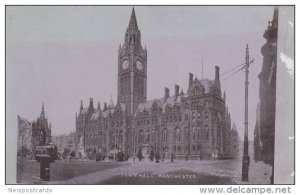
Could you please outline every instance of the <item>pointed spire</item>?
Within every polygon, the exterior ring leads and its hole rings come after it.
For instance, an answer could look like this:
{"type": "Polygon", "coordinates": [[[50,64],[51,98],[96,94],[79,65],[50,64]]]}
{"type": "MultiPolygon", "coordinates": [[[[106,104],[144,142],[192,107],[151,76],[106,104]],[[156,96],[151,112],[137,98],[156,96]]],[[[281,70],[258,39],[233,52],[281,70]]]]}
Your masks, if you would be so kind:
{"type": "Polygon", "coordinates": [[[83,110],[83,101],[81,100],[80,110],[83,110]]]}
{"type": "Polygon", "coordinates": [[[40,118],[45,118],[44,104],[44,101],[42,104],[42,110],[40,116],[40,118]]]}
{"type": "Polygon", "coordinates": [[[183,89],[181,89],[180,95],[182,95],[180,96],[184,95],[183,89]]]}
{"type": "Polygon", "coordinates": [[[114,107],[112,95],[111,93],[110,106],[112,109],[114,107]]]}
{"type": "Polygon", "coordinates": [[[233,124],[232,131],[237,131],[236,125],[234,121],[233,124]]]}
{"type": "Polygon", "coordinates": [[[134,7],[133,7],[130,19],[129,25],[137,25],[136,14],[135,16],[135,11],[134,7]]]}

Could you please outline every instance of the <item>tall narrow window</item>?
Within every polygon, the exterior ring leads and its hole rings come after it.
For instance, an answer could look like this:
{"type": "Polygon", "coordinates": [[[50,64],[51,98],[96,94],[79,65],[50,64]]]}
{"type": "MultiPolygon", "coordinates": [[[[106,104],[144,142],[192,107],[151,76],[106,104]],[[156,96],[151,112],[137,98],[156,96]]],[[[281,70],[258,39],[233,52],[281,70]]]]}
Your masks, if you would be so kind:
{"type": "Polygon", "coordinates": [[[209,141],[209,133],[208,126],[205,126],[205,137],[206,141],[209,141]]]}

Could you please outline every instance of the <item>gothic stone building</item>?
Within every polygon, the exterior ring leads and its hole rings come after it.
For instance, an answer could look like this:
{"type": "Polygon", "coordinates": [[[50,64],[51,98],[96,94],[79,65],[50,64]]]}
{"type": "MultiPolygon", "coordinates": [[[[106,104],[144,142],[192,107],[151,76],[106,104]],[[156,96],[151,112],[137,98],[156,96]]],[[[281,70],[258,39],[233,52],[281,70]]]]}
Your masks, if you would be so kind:
{"type": "Polygon", "coordinates": [[[18,114],[18,153],[22,148],[25,149],[26,147],[27,152],[28,152],[34,155],[36,154],[36,146],[40,145],[44,145],[50,143],[51,141],[51,123],[48,124],[48,120],[45,115],[44,106],[44,104],[43,104],[41,113],[37,120],[31,122],[26,119],[21,117],[18,114]]]}
{"type": "Polygon", "coordinates": [[[36,121],[32,122],[32,150],[33,154],[36,154],[36,146],[40,145],[44,145],[50,143],[51,143],[51,123],[48,124],[48,120],[45,115],[44,106],[44,104],[43,104],[41,113],[39,117],[38,117],[36,121]]]}
{"type": "Polygon", "coordinates": [[[100,108],[100,102],[95,109],[92,97],[90,99],[89,106],[84,109],[82,101],[79,112],[76,116],[76,137],[78,147],[79,142],[83,142],[85,154],[89,156],[99,152],[108,155],[109,151],[119,150],[134,157],[140,149],[145,156],[150,151],[159,152],[162,157],[170,158],[170,154],[180,157],[187,155],[191,157],[217,157],[230,155],[232,150],[230,142],[232,133],[230,115],[226,106],[226,95],[221,93],[221,86],[219,78],[219,67],[215,66],[215,76],[214,80],[210,80],[206,79],[202,80],[193,77],[193,74],[189,73],[189,84],[186,92],[179,91],[179,86],[175,84],[175,93],[171,95],[168,88],[165,88],[164,97],[151,100],[147,100],[147,49],[142,47],[141,42],[141,33],[138,28],[134,8],[125,34],[124,43],[118,48],[118,75],[117,104],[105,104],[103,109],[100,108]]]}

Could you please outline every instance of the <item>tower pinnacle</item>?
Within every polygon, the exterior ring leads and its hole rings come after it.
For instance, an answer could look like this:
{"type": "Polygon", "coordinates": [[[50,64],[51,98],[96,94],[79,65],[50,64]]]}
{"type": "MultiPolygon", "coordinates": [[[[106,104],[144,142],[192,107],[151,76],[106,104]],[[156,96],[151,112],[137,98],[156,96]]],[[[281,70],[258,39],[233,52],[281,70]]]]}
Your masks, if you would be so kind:
{"type": "Polygon", "coordinates": [[[133,6],[132,13],[130,19],[129,26],[127,27],[137,27],[137,22],[134,8],[133,6]]]}
{"type": "Polygon", "coordinates": [[[44,101],[42,104],[42,110],[40,116],[41,118],[45,118],[44,104],[44,101]]]}

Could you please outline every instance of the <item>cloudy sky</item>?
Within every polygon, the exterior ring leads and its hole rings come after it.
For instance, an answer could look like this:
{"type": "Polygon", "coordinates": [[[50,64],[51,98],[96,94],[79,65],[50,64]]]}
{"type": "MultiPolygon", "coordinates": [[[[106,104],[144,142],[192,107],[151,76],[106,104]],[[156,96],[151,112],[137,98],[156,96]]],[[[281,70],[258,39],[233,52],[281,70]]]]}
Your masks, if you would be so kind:
{"type": "MultiPolygon", "coordinates": [[[[80,100],[84,100],[84,106],[87,106],[89,97],[93,97],[95,101],[100,101],[103,109],[104,102],[109,102],[111,95],[116,103],[117,85],[117,60],[119,44],[123,43],[125,33],[131,13],[132,7],[128,6],[59,6],[20,6],[14,7],[9,5],[6,9],[6,118],[7,132],[17,132],[17,114],[31,121],[39,116],[43,101],[45,105],[45,111],[48,118],[52,123],[52,133],[57,135],[75,130],[75,113],[79,111],[80,100]]],[[[262,63],[261,47],[265,42],[263,34],[273,15],[273,6],[223,6],[218,7],[200,6],[135,6],[138,25],[142,36],[142,45],[147,47],[148,53],[148,99],[163,97],[164,87],[170,87],[170,93],[174,94],[174,85],[178,84],[186,92],[188,84],[188,73],[191,72],[201,80],[201,58],[204,62],[203,78],[214,79],[214,65],[220,66],[221,81],[226,77],[221,74],[232,68],[244,63],[246,43],[250,44],[250,58],[255,58],[255,63],[250,67],[249,106],[249,137],[253,139],[253,131],[255,124],[255,113],[259,95],[258,91],[259,85],[258,75],[261,69],[262,63]]],[[[220,84],[226,92],[227,102],[232,119],[237,125],[238,130],[242,138],[244,127],[244,72],[240,72],[220,84]]],[[[13,141],[17,138],[11,137],[8,141],[13,141]]]]}

